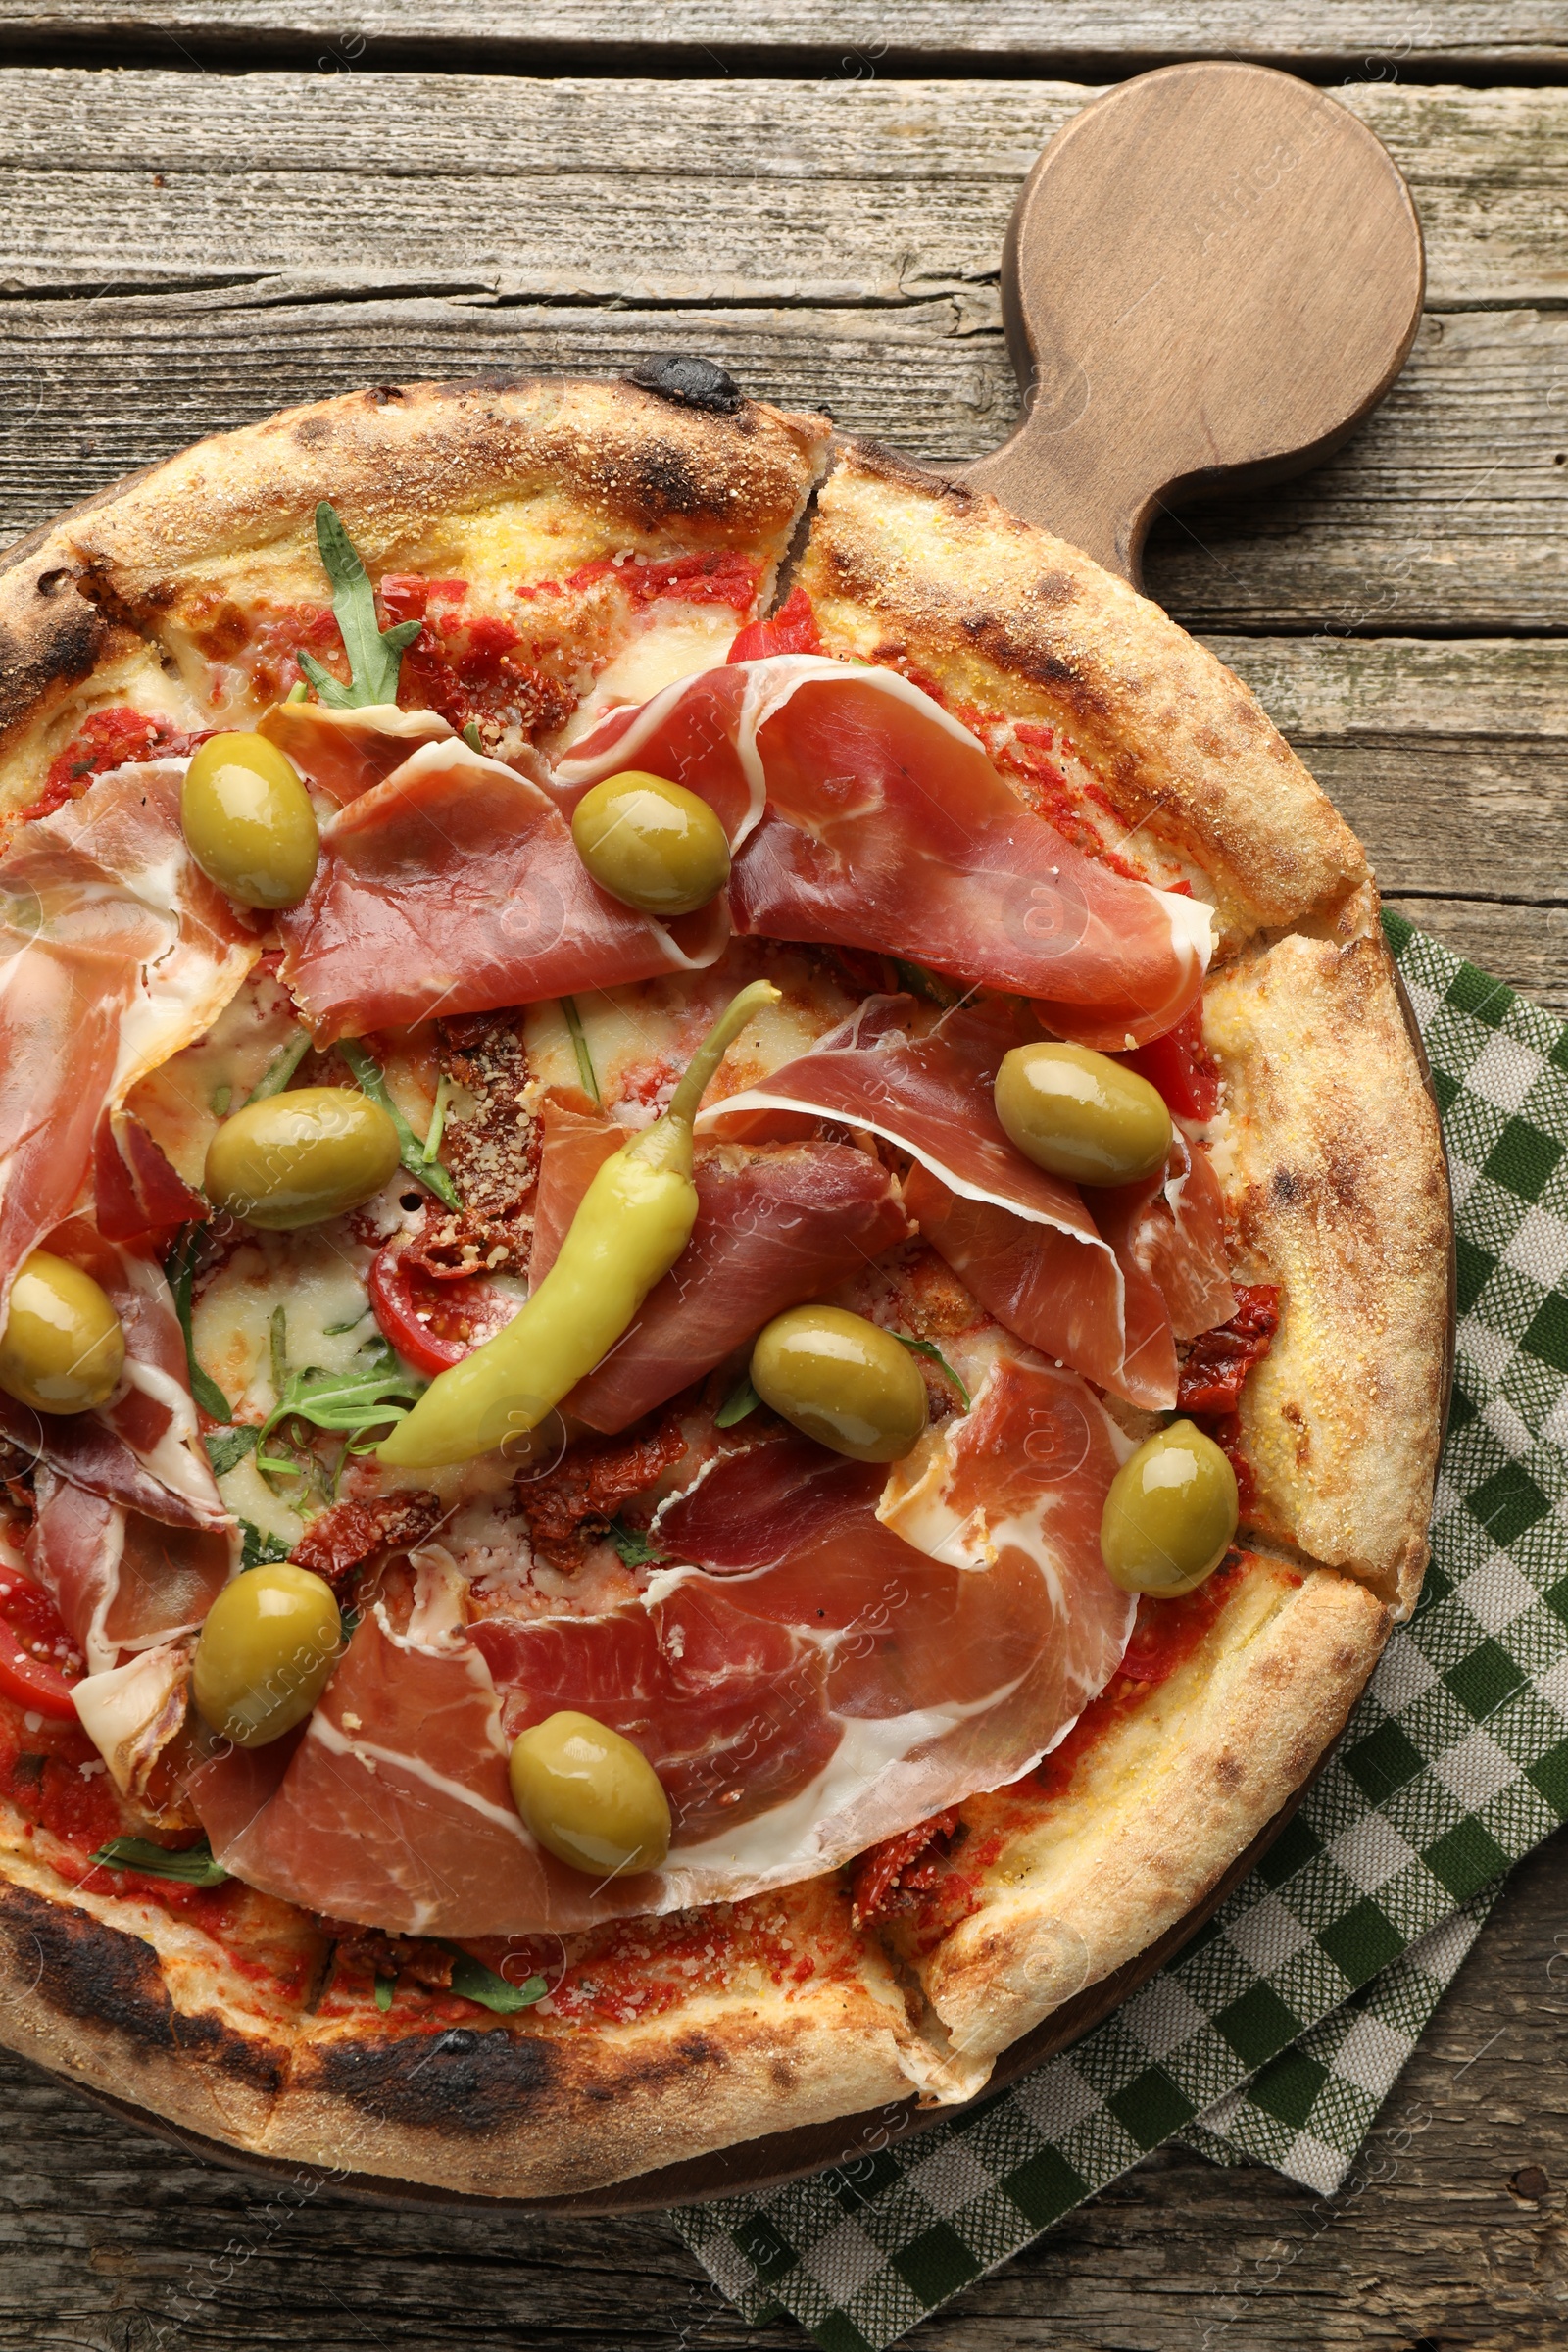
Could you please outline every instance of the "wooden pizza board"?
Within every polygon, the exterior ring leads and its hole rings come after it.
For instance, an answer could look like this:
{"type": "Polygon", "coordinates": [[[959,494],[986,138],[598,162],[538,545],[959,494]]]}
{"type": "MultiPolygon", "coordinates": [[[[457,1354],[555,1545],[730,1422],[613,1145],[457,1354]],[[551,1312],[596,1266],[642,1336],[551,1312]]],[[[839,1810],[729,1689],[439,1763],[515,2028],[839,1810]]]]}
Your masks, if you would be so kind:
{"type": "MultiPolygon", "coordinates": [[[[1248,64],[1176,65],[1132,79],[1087,107],[1050,142],[1025,182],[1007,233],[1002,275],[1004,320],[1026,409],[1014,434],[962,477],[1140,587],[1140,551],[1157,514],[1225,488],[1263,484],[1305,469],[1340,446],[1391,387],[1414,339],[1424,292],[1424,255],[1415,209],[1401,174],[1374,134],[1333,98],[1293,76],[1248,64]]],[[[641,2212],[757,2191],[833,2165],[852,2165],[962,2110],[905,2103],[752,2140],[583,2193],[527,2200],[494,2198],[257,2156],[198,2136],[108,2094],[77,2084],[100,2109],[215,2163],[269,2180],[311,2180],[381,2206],[449,2206],[508,2214],[641,2212]]],[[[1072,2045],[1182,1948],[1251,1870],[1292,1818],[1315,1772],[1192,1910],[1145,1952],[1066,2003],[1001,2056],[981,2101],[1072,2045]]],[[[1401,988],[1406,1023],[1430,1090],[1425,1054],[1401,988]]]]}

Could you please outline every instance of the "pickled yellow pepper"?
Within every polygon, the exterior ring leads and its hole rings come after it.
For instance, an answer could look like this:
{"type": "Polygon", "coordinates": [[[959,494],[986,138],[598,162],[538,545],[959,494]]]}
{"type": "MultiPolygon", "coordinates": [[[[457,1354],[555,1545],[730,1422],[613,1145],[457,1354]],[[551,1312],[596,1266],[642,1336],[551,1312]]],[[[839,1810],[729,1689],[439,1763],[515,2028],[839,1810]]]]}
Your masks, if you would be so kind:
{"type": "Polygon", "coordinates": [[[392,1467],[425,1468],[472,1459],[532,1429],[611,1349],[633,1321],[649,1292],[675,1264],[690,1236],[699,1203],[694,1178],[693,1123],[704,1094],[731,1041],[762,1005],[778,1001],[779,990],[760,980],[739,992],[708,1033],[660,1119],[604,1161],[585,1194],[549,1272],[511,1324],[440,1375],[377,1449],[378,1459],[392,1467]]]}

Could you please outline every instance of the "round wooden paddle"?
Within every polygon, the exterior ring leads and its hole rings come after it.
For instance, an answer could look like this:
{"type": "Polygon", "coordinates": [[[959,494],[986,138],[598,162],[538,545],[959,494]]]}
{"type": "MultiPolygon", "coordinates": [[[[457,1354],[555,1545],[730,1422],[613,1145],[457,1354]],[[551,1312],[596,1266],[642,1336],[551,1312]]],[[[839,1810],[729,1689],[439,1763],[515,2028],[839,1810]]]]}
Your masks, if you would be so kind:
{"type": "Polygon", "coordinates": [[[1280,72],[1239,63],[1176,64],[1126,82],[1089,106],[1052,139],[1028,176],[1009,223],[1003,270],[1004,320],[1027,408],[1018,428],[999,450],[966,468],[964,478],[1138,585],[1143,541],[1157,513],[1223,488],[1268,482],[1306,468],[1338,448],[1391,387],[1416,333],[1425,284],[1421,231],[1406,182],[1377,137],[1332,96],[1280,72]]]}
{"type": "MultiPolygon", "coordinates": [[[[1010,349],[1029,405],[1017,431],[964,476],[1138,585],[1138,553],[1159,508],[1234,483],[1263,482],[1302,469],[1337,447],[1390,387],[1416,332],[1424,281],[1420,229],[1404,180],[1376,138],[1334,99],[1288,75],[1248,65],[1181,64],[1138,77],[1091,105],[1052,140],[1026,181],[1008,231],[1002,279],[1010,349]]],[[[462,2205],[477,2211],[641,2211],[752,2190],[830,2165],[849,2165],[952,2114],[907,2104],[775,2134],[582,2193],[531,2200],[496,2199],[251,2156],[186,2132],[124,2102],[88,2090],[97,2105],[215,2161],[263,2178],[310,2179],[378,2203],[462,2205]]],[[[1112,1976],[1085,1989],[1004,2055],[988,2088],[993,2091],[1081,2037],[1186,1942],[1277,1838],[1304,1792],[1300,1789],[1185,1919],[1112,1976]]]]}

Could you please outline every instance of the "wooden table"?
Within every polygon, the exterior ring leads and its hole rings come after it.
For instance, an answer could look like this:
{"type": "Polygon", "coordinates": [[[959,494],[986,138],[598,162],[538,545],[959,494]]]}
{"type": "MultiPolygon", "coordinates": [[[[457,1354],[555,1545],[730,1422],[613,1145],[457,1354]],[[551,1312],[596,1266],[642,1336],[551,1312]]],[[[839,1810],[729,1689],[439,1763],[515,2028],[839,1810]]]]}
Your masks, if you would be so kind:
{"type": "MultiPolygon", "coordinates": [[[[612,372],[654,349],[710,354],[754,392],[817,407],[914,455],[957,461],[994,446],[1015,414],[995,291],[1002,231],[1022,171],[1092,87],[1178,56],[1241,54],[1340,85],[1410,176],[1429,241],[1428,314],[1404,377],[1362,434],[1306,481],[1160,526],[1148,559],[1151,589],[1243,673],[1370,845],[1391,903],[1544,1003],[1568,1010],[1568,15],[1556,0],[673,0],[641,16],[592,0],[366,0],[351,17],[312,0],[0,0],[0,530],[6,538],[200,434],[360,382],[544,368],[612,372]]],[[[927,2352],[1306,2352],[1354,2345],[1407,2352],[1558,2352],[1568,2339],[1567,1839],[1522,1867],[1341,2198],[1324,2202],[1265,2172],[1159,2153],[921,2330],[927,2352]]],[[[0,2160],[0,2343],[124,2352],[492,2348],[799,2347],[793,2325],[746,2330],[657,2221],[528,2224],[359,2208],[323,2192],[281,2199],[123,2129],[20,2062],[0,2061],[9,2120],[0,2160]]]]}

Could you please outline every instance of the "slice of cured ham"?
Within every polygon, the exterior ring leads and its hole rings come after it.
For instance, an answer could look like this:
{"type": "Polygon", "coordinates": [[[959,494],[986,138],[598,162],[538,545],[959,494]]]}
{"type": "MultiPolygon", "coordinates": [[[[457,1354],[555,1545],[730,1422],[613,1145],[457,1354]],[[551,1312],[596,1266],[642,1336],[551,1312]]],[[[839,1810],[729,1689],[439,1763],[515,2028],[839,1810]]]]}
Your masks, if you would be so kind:
{"type": "Polygon", "coordinates": [[[672,778],[710,800],[737,851],[728,898],[737,932],[902,955],[964,980],[1034,996],[1056,1033],[1113,1051],[1156,1037],[1180,1019],[1199,994],[1211,946],[1209,910],[1192,899],[1122,878],[1075,849],[1008,788],[976,737],[898,672],[808,655],[777,655],[678,682],[636,712],[614,711],[558,766],[565,805],[604,776],[634,765],[672,778]]]}
{"type": "Polygon", "coordinates": [[[102,1285],[121,1319],[126,1349],[123,1376],[115,1396],[98,1410],[67,1415],[42,1414],[0,1393],[0,1433],[66,1482],[163,1523],[226,1533],[231,1524],[205,1451],[190,1388],[184,1340],[167,1281],[157,1260],[103,1241],[84,1218],[73,1218],[47,1237],[49,1249],[80,1265],[102,1285]]]}
{"type": "Polygon", "coordinates": [[[210,1027],[257,958],[253,934],[186,855],[178,822],[182,763],[165,761],[119,769],[98,779],[83,797],[21,832],[0,865],[0,1305],[20,1263],[68,1213],[90,1177],[99,1124],[140,1078],[210,1027]]]}
{"type": "Polygon", "coordinates": [[[383,1603],[368,1609],[309,1728],[287,1756],[230,1757],[196,1774],[191,1791],[219,1857],[253,1883],[305,1905],[409,1933],[470,1936],[564,1931],[597,1919],[727,1898],[818,1873],[967,1793],[1014,1779],[1055,1743],[1117,1667],[1132,1626],[1134,1604],[1106,1579],[1098,1550],[1099,1515],[1125,1444],[1083,1383],[1032,1360],[976,1348],[965,1363],[977,1386],[974,1412],[932,1435],[921,1454],[891,1480],[826,1455],[818,1466],[792,1438],[719,1460],[660,1532],[684,1527],[687,1551],[716,1555],[658,1571],[639,1600],[597,1616],[487,1617],[464,1632],[455,1578],[438,1608],[439,1547],[418,1555],[422,1596],[405,1624],[383,1603]],[[541,1854],[517,1821],[506,1787],[506,1753],[516,1732],[564,1707],[580,1708],[631,1737],[660,1771],[677,1819],[674,1845],[662,1871],[597,1885],[541,1854]],[[776,1552],[761,1565],[737,1562],[736,1550],[776,1552]]]}
{"type": "Polygon", "coordinates": [[[319,1044],[376,1029],[405,1027],[432,1015],[480,1011],[703,967],[720,955],[728,932],[722,904],[665,925],[625,906],[598,888],[581,864],[559,806],[539,785],[455,740],[425,744],[380,783],[365,791],[322,827],[320,864],[307,900],[280,919],[287,946],[282,974],[319,1044]]]}
{"type": "Polygon", "coordinates": [[[1008,1140],[994,1109],[994,1081],[1004,1054],[1040,1034],[1029,1009],[1013,999],[992,998],[953,1009],[922,1039],[911,1031],[912,999],[872,998],[808,1053],[774,1072],[762,1085],[732,1096],[701,1114],[699,1131],[743,1138],[806,1112],[875,1131],[910,1153],[916,1164],[906,1184],[906,1205],[926,1236],[992,1313],[1032,1346],[1137,1403],[1168,1403],[1174,1399],[1174,1355],[1162,1380],[1139,1363],[1141,1325],[1128,1337],[1124,1270],[1076,1188],[1033,1164],[1008,1140]]]}
{"type": "Polygon", "coordinates": [[[28,1570],[53,1597],[64,1624],[81,1648],[91,1677],[116,1666],[122,1652],[142,1649],[167,1637],[198,1628],[234,1565],[227,1536],[209,1528],[166,1525],[69,1482],[42,1464],[35,1474],[36,1516],[24,1548],[28,1570]]]}
{"type": "Polygon", "coordinates": [[[566,1397],[564,1408],[597,1430],[616,1433],[712,1369],[776,1314],[818,1296],[908,1236],[910,1229],[888,1171],[868,1154],[845,1146],[811,1142],[756,1152],[710,1154],[697,1164],[698,1213],[690,1241],[672,1271],[653,1290],[616,1348],[566,1397]]]}
{"type": "Polygon", "coordinates": [[[126,1346],[124,1374],[117,1395],[100,1410],[68,1416],[38,1415],[12,1399],[0,1397],[0,1431],[35,1459],[35,1518],[26,1543],[29,1569],[52,1596],[94,1676],[114,1667],[120,1653],[198,1626],[233,1566],[232,1520],[221,1499],[201,1439],[182,1335],[167,1282],[156,1260],[104,1242],[78,1217],[47,1236],[50,1249],[83,1266],[104,1287],[122,1320],[126,1346]]]}
{"type": "Polygon", "coordinates": [[[436,711],[424,710],[403,710],[395,705],[372,705],[344,710],[318,704],[286,701],[270,707],[258,721],[257,731],[280,749],[310,784],[342,806],[385,780],[417,750],[430,743],[453,740],[453,728],[436,711]]]}

